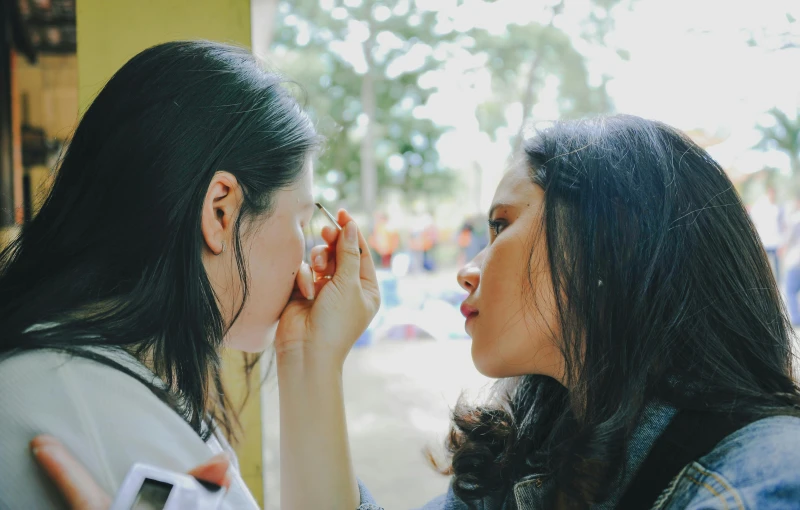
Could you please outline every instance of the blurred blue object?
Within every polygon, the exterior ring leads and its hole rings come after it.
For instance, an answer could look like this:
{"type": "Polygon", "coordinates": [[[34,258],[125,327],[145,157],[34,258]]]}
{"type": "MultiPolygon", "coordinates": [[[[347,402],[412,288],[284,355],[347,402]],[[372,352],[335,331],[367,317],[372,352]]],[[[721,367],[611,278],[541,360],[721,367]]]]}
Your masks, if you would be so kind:
{"type": "Polygon", "coordinates": [[[375,337],[374,333],[377,327],[382,323],[384,311],[399,306],[400,300],[398,290],[398,279],[390,270],[377,270],[376,274],[381,294],[381,307],[376,317],[357,341],[354,345],[354,348],[366,347],[371,345],[375,342],[375,337]]]}
{"type": "Polygon", "coordinates": [[[380,339],[403,340],[431,337],[438,341],[469,339],[464,330],[464,320],[459,310],[461,302],[467,297],[467,293],[455,285],[445,285],[434,279],[425,278],[412,284],[402,279],[395,271],[385,270],[377,270],[377,278],[381,293],[381,307],[375,318],[353,347],[368,347],[380,339]]]}
{"type": "Polygon", "coordinates": [[[381,306],[387,308],[393,308],[400,305],[400,299],[398,291],[398,279],[390,270],[376,270],[381,296],[381,306]]]}
{"type": "Polygon", "coordinates": [[[462,302],[468,297],[468,293],[461,290],[457,290],[447,289],[437,294],[435,297],[444,301],[457,308],[460,308],[462,302]]]}
{"type": "Polygon", "coordinates": [[[372,326],[371,324],[359,338],[356,342],[353,347],[356,348],[366,347],[372,345],[374,342],[374,338],[372,326]]]}

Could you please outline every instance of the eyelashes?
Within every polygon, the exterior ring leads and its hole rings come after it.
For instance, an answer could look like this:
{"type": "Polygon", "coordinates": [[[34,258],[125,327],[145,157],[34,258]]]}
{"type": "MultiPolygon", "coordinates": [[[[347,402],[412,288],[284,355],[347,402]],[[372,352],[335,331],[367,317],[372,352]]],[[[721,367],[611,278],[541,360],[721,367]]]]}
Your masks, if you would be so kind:
{"type": "Polygon", "coordinates": [[[490,219],[488,222],[489,228],[495,238],[497,236],[507,227],[508,224],[506,220],[494,220],[490,219]]]}

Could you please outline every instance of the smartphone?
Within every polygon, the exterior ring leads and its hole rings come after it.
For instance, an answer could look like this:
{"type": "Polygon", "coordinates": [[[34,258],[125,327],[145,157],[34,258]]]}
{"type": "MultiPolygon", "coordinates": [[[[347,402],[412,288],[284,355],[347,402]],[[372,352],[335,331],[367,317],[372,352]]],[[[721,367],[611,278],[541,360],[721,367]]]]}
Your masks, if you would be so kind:
{"type": "Polygon", "coordinates": [[[226,491],[220,486],[206,482],[200,481],[190,475],[171,471],[145,464],[139,463],[133,465],[127,474],[109,510],[216,510],[220,507],[226,491]]]}

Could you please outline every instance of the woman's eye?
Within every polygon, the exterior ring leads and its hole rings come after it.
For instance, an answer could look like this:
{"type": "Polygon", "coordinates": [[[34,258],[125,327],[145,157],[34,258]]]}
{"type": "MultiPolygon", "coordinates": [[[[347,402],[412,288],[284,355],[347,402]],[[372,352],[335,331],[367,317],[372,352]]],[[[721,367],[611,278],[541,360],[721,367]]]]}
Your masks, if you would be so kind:
{"type": "Polygon", "coordinates": [[[508,225],[505,220],[489,220],[489,227],[494,237],[498,236],[508,225]]]}

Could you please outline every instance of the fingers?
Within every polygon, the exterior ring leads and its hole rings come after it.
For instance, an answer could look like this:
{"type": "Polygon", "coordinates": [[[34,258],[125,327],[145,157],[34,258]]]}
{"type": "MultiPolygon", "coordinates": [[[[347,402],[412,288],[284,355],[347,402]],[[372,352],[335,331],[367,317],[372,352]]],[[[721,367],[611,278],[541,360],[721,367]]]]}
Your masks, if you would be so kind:
{"type": "Polygon", "coordinates": [[[315,293],[314,278],[310,267],[306,262],[302,262],[296,277],[296,287],[306,299],[314,299],[315,293]]]}
{"type": "Polygon", "coordinates": [[[327,225],[322,228],[321,234],[324,241],[329,245],[334,245],[338,239],[340,233],[338,229],[337,229],[332,226],[327,225]]]}
{"type": "Polygon", "coordinates": [[[111,504],[110,498],[95,481],[92,476],[78,460],[56,439],[50,436],[39,435],[29,444],[33,454],[39,464],[54,483],[64,497],[70,510],[106,510],[111,504]]]}
{"type": "Polygon", "coordinates": [[[230,462],[229,456],[223,452],[213,457],[207,462],[196,467],[188,472],[189,475],[193,476],[199,480],[212,483],[228,489],[231,483],[231,479],[229,474],[230,462]]]}
{"type": "MultiPolygon", "coordinates": [[[[360,278],[369,282],[377,287],[377,276],[376,271],[369,248],[368,244],[362,233],[359,231],[358,235],[359,239],[360,257],[360,278]]],[[[338,212],[338,220],[346,222],[353,221],[352,216],[346,211],[341,208],[338,212]]]]}
{"type": "Polygon", "coordinates": [[[336,246],[336,262],[337,266],[334,278],[340,277],[346,281],[359,277],[360,273],[361,257],[359,250],[359,237],[358,228],[355,222],[351,220],[345,224],[345,225],[336,246]]]}
{"type": "Polygon", "coordinates": [[[316,276],[331,276],[335,273],[336,265],[335,257],[333,255],[336,251],[327,246],[320,245],[312,248],[311,253],[312,268],[316,276]]]}

